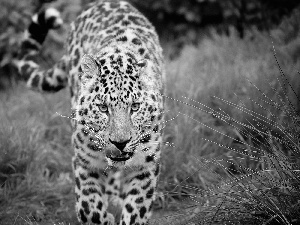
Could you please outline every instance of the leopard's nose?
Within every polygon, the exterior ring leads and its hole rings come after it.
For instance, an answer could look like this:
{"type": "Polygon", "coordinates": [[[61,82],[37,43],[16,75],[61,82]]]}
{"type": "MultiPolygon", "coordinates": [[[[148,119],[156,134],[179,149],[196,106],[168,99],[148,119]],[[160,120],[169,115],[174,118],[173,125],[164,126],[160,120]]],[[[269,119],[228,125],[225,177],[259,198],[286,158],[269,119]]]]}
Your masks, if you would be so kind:
{"type": "Polygon", "coordinates": [[[120,151],[123,151],[127,144],[128,143],[130,142],[131,138],[125,141],[121,140],[123,141],[114,141],[110,139],[109,139],[111,143],[115,145],[120,151]]]}

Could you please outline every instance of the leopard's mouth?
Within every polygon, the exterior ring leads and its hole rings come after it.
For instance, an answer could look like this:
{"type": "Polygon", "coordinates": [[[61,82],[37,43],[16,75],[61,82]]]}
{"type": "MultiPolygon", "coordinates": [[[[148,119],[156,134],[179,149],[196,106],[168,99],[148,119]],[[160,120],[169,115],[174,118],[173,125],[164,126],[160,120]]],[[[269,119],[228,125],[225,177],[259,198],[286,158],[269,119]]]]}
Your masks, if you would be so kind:
{"type": "Polygon", "coordinates": [[[133,156],[133,152],[129,152],[127,153],[123,153],[119,155],[107,155],[107,157],[113,161],[119,162],[122,161],[126,161],[132,157],[133,156]]]}

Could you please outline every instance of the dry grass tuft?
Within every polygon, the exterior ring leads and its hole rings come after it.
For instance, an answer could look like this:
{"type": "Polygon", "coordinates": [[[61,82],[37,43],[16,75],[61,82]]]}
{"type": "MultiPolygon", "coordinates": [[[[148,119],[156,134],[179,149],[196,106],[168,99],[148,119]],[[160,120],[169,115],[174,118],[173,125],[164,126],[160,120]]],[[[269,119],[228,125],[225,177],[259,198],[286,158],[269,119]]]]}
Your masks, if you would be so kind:
{"type": "Polygon", "coordinates": [[[175,224],[295,224],[300,222],[299,188],[300,184],[299,171],[300,167],[299,122],[299,91],[298,71],[300,58],[295,56],[289,43],[284,44],[266,34],[252,31],[241,41],[234,32],[228,37],[212,34],[211,38],[204,39],[197,48],[187,46],[183,50],[182,55],[177,59],[168,63],[168,90],[166,98],[168,108],[165,140],[167,144],[165,156],[164,172],[160,184],[165,193],[169,207],[177,208],[179,212],[172,215],[175,224]]]}

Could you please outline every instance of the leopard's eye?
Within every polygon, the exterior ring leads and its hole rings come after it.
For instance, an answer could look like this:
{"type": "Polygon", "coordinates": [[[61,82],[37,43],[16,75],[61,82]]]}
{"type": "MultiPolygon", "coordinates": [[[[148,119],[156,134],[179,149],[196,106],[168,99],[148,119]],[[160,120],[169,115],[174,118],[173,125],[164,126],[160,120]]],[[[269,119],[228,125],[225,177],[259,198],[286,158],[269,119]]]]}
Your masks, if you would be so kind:
{"type": "Polygon", "coordinates": [[[100,104],[99,107],[100,111],[103,112],[107,112],[108,110],[108,106],[105,104],[100,104]]]}
{"type": "Polygon", "coordinates": [[[132,111],[138,111],[140,107],[140,103],[132,103],[131,108],[132,111]]]}

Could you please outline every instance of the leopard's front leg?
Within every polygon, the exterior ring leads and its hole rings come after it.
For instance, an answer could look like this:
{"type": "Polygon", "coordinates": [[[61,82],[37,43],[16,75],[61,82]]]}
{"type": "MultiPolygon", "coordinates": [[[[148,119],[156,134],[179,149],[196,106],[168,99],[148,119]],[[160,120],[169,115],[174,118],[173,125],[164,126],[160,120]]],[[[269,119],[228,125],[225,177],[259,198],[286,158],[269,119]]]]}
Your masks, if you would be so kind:
{"type": "Polygon", "coordinates": [[[100,181],[105,180],[105,176],[103,173],[92,171],[90,170],[80,163],[80,160],[74,156],[73,159],[73,164],[76,184],[75,188],[76,200],[76,209],[78,220],[83,224],[87,223],[97,224],[114,225],[114,219],[113,215],[107,212],[108,202],[107,197],[105,193],[105,185],[100,181]]]}
{"type": "Polygon", "coordinates": [[[159,167],[158,162],[149,168],[136,172],[136,174],[126,181],[125,186],[124,195],[125,193],[124,199],[121,219],[119,225],[130,225],[135,224],[146,225],[152,213],[152,206],[155,199],[155,191],[157,182],[159,167]]]}

